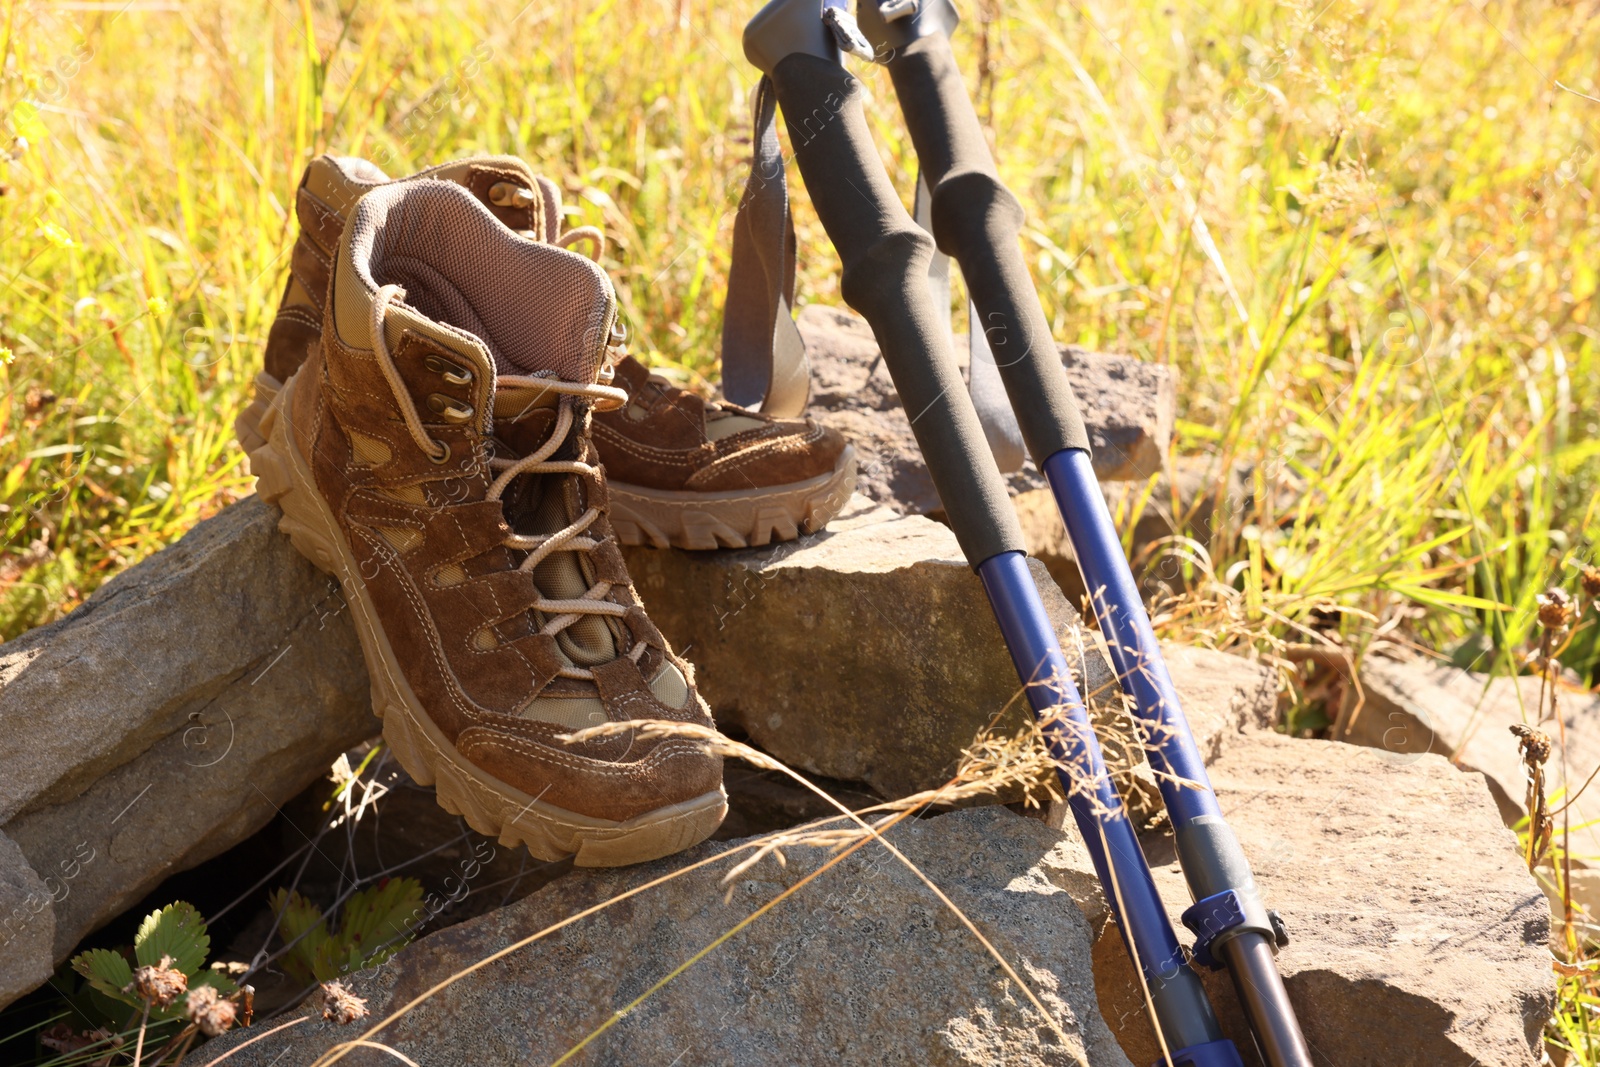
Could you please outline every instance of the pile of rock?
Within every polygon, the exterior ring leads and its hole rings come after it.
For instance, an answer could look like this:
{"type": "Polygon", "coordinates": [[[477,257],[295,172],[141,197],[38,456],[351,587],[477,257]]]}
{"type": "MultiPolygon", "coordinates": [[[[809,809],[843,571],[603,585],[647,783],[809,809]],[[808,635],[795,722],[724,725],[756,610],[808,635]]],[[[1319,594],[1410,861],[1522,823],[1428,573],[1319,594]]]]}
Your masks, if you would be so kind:
{"type": "MultiPolygon", "coordinates": [[[[1089,858],[1076,834],[991,806],[895,825],[884,836],[982,930],[1010,973],[901,859],[873,841],[830,866],[831,850],[798,842],[725,883],[727,871],[768,839],[722,841],[652,865],[561,880],[514,905],[430,935],[353,984],[380,1019],[442,980],[498,952],[504,955],[415,1007],[377,1037],[417,1062],[548,1063],[581,1043],[596,1062],[909,1062],[970,1065],[1151,1063],[1161,1056],[1137,984],[1089,858]]],[[[1409,760],[1331,742],[1290,740],[1254,725],[1247,704],[1221,723],[1207,746],[1213,783],[1269,900],[1286,913],[1292,939],[1278,960],[1318,1063],[1366,1067],[1411,1064],[1532,1066],[1554,991],[1548,951],[1549,914],[1478,776],[1460,774],[1438,755],[1409,760]]],[[[249,1065],[307,1061],[350,1035],[309,1009],[307,1022],[235,1056],[249,1065]]],[[[1168,838],[1152,833],[1144,843],[1175,922],[1188,897],[1168,838]]],[[[1204,976],[1226,1032],[1255,1064],[1246,1027],[1224,975],[1204,976]]],[[[1229,687],[1226,672],[1249,677],[1260,669],[1240,661],[1180,668],[1191,688],[1229,687]]]]}
{"type": "MultiPolygon", "coordinates": [[[[610,900],[615,902],[495,961],[426,1001],[380,1036],[417,1062],[547,1062],[586,1039],[598,1061],[1028,1064],[1152,1062],[1158,1051],[1104,898],[1076,834],[992,804],[896,825],[887,836],[991,941],[1007,971],[907,866],[874,841],[842,858],[814,844],[792,843],[725,885],[724,875],[762,839],[727,839],[643,868],[563,873],[527,898],[428,935],[355,985],[381,1015],[469,964],[610,900]],[[656,986],[714,942],[689,971],[656,986]]],[[[250,499],[105,586],[72,616],[0,647],[0,1003],[38,985],[84,936],[159,884],[248,837],[347,749],[375,732],[360,655],[339,591],[275,533],[276,511],[250,499]]],[[[1168,660],[1224,807],[1293,938],[1279,960],[1320,1063],[1531,1065],[1552,1000],[1547,907],[1500,817],[1516,816],[1522,785],[1502,739],[1518,690],[1369,665],[1362,713],[1346,712],[1336,732],[1379,750],[1274,735],[1275,679],[1258,665],[1212,651],[1169,647],[1168,660]]],[[[697,664],[701,688],[725,729],[814,776],[854,806],[942,785],[983,730],[1024,730],[1015,677],[973,576],[938,511],[868,334],[854,317],[812,307],[801,317],[818,371],[817,412],[858,439],[865,491],[827,531],[788,546],[706,554],[630,549],[629,567],[660,628],[697,664]]],[[[1161,367],[1068,351],[1105,478],[1149,479],[1169,447],[1173,385],[1161,367]]],[[[1102,727],[1112,768],[1142,823],[1159,819],[1159,802],[1094,633],[1037,562],[1034,573],[1102,727]]],[[[825,815],[826,805],[767,777],[730,768],[736,827],[753,834],[825,815]]],[[[231,1063],[300,1062],[350,1033],[313,1020],[241,1052],[231,1063]]],[[[1174,915],[1188,896],[1158,827],[1145,844],[1174,915]]],[[[1571,701],[1567,753],[1574,772],[1600,758],[1585,732],[1595,710],[1571,701]]],[[[1209,979],[1229,1033],[1249,1048],[1226,980],[1209,979]]],[[[1034,471],[1013,477],[1020,504],[1042,491],[1034,471]]]]}
{"type": "Polygon", "coordinates": [[[179,542],[111,580],[70,616],[0,646],[0,943],[0,1005],[44,981],[85,935],[138,900],[169,876],[218,854],[260,829],[283,803],[321,776],[340,753],[376,732],[361,653],[337,586],[297,554],[277,529],[278,511],[251,498],[200,524],[179,542]]]}

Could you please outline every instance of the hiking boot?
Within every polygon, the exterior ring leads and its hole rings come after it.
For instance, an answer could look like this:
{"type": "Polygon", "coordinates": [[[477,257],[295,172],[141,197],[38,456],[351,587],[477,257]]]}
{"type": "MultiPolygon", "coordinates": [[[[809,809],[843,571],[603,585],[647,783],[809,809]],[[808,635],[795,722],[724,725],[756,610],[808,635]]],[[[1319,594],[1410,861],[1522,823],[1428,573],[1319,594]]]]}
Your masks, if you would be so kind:
{"type": "Polygon", "coordinates": [[[610,722],[648,719],[712,725],[687,663],[673,654],[638,602],[608,517],[608,494],[587,428],[593,406],[620,406],[628,397],[609,380],[616,307],[608,277],[590,259],[513,233],[458,184],[420,180],[381,185],[358,202],[331,258],[330,308],[309,359],[277,393],[258,425],[263,441],[250,455],[263,498],[283,508],[280,526],[302,553],[340,580],[360,636],[385,739],[406,771],[476,830],[550,860],[573,855],[578,865],[607,866],[645,861],[689,847],[711,835],[727,811],[719,758],[685,737],[640,741],[631,730],[582,742],[562,739],[575,730],[610,722]]]}
{"type": "MultiPolygon", "coordinates": [[[[322,323],[333,257],[347,219],[362,195],[392,182],[378,166],[360,158],[323,155],[310,161],[296,194],[295,211],[300,231],[291,253],[290,274],[265,346],[262,371],[256,376],[253,400],[235,420],[236,436],[248,454],[263,443],[257,426],[279,390],[321,343],[322,323]]],[[[536,240],[555,240],[559,226],[559,192],[550,180],[534,176],[523,161],[514,157],[481,157],[444,164],[419,172],[412,180],[436,179],[456,182],[476,194],[504,224],[536,240]]]]}
{"type": "MultiPolygon", "coordinates": [[[[616,365],[616,384],[630,393],[628,403],[617,410],[594,412],[594,440],[610,486],[613,526],[621,543],[701,549],[768,545],[819,530],[841,510],[855,488],[856,472],[853,450],[837,432],[808,419],[779,419],[701,398],[666,381],[627,356],[616,365]]],[[[256,378],[254,399],[235,421],[236,434],[248,453],[260,445],[259,422],[273,398],[319,342],[332,259],[344,222],[357,202],[370,191],[394,184],[373,164],[357,159],[322,155],[308,165],[295,201],[300,232],[292,253],[290,277],[267,341],[263,370],[256,378]]],[[[515,157],[480,157],[442,165],[400,181],[447,180],[467,188],[502,223],[533,241],[558,243],[599,236],[593,229],[562,230],[559,189],[515,157]]],[[[522,300],[526,295],[507,291],[505,300],[522,300]]]]}
{"type": "Polygon", "coordinates": [[[839,433],[810,419],[781,420],[723,403],[711,402],[673,385],[629,357],[618,361],[616,382],[630,393],[629,404],[616,411],[596,414],[594,438],[611,486],[614,525],[623,544],[705,549],[763,546],[822,529],[842,508],[855,488],[856,472],[853,450],[839,433]]]}

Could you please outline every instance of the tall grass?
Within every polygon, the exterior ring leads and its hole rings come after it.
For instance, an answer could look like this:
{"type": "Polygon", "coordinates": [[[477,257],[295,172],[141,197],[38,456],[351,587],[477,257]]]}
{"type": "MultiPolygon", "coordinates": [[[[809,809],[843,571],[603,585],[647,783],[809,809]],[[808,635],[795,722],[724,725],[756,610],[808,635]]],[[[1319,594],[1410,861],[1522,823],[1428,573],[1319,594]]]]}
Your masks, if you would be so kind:
{"type": "MultiPolygon", "coordinates": [[[[1181,375],[1177,452],[1211,457],[1219,500],[1209,552],[1188,549],[1189,594],[1164,616],[1171,632],[1275,653],[1292,643],[1333,645],[1357,655],[1380,639],[1507,671],[1533,640],[1534,596],[1593,556],[1600,532],[1600,367],[1593,307],[1600,260],[1600,25],[1594,4],[1539,0],[1418,6],[1392,0],[1174,5],[985,0],[969,9],[957,41],[1006,176],[1030,213],[1024,240],[1058,338],[1171,364],[1181,375]],[[1228,499],[1226,470],[1248,465],[1251,492],[1228,499]]],[[[0,234],[0,526],[0,638],[61,616],[112,574],[251,490],[231,429],[285,276],[294,188],[306,159],[322,150],[368,155],[394,174],[474,151],[524,154],[566,188],[575,223],[600,224],[637,351],[704,387],[713,376],[731,223],[749,146],[747,102],[753,83],[738,42],[750,6],[659,0],[532,4],[202,0],[56,4],[7,0],[0,35],[0,234]]],[[[838,302],[836,262],[796,181],[803,300],[838,302]]],[[[886,163],[907,190],[915,167],[882,72],[862,70],[886,163]]],[[[1567,663],[1595,680],[1597,641],[1567,663]]]]}

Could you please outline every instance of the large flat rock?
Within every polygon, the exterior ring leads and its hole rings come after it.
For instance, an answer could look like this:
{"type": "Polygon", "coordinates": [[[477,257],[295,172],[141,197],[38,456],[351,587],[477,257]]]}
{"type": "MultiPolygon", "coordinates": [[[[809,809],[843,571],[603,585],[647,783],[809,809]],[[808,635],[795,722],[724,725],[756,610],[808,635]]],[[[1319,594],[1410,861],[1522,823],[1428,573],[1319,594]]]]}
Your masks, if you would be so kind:
{"type": "MultiPolygon", "coordinates": [[[[771,548],[708,553],[628,548],[628,567],[654,621],[696,667],[698,684],[721,724],[797,768],[832,778],[865,783],[888,798],[942,785],[982,729],[1012,734],[1027,722],[1018,680],[981,587],[947,527],[919,516],[899,516],[858,496],[822,534],[771,548]]],[[[1159,803],[1120,703],[1115,679],[1100,646],[1037,561],[1030,562],[1044,600],[1098,722],[1110,764],[1138,817],[1148,817],[1159,803]]],[[[1202,748],[1215,749],[1223,732],[1272,721],[1277,697],[1271,672],[1235,656],[1199,649],[1171,648],[1168,663],[1202,748]]]]}
{"type": "Polygon", "coordinates": [[[198,525],[176,544],[114,578],[71,615],[0,647],[0,825],[40,878],[60,880],[50,907],[54,957],[63,959],[86,933],[139,899],[168,875],[219,853],[262,827],[279,806],[323,773],[338,754],[376,731],[360,650],[337,586],[302,559],[276,529],[277,511],[251,498],[198,525]]]}
{"type": "MultiPolygon", "coordinates": [[[[1164,644],[1161,651],[1199,754],[1208,767],[1221,755],[1225,745],[1245,731],[1269,729],[1277,720],[1277,681],[1274,672],[1260,664],[1229,653],[1199,647],[1164,644]]],[[[1136,825],[1143,826],[1165,813],[1158,785],[1143,748],[1142,736],[1128,711],[1116,717],[1102,709],[1096,716],[1096,727],[1115,781],[1136,825]]],[[[1071,827],[1070,813],[1063,800],[1052,800],[1045,819],[1056,828],[1071,827]]]]}
{"type": "MultiPolygon", "coordinates": [[[[943,510],[940,502],[869,326],[851,311],[822,305],[809,305],[797,317],[812,371],[812,393],[808,414],[839,430],[854,443],[859,463],[858,491],[903,514],[926,514],[943,510]]],[[[1176,380],[1170,368],[1126,357],[1061,345],[1061,355],[1088,429],[1096,475],[1106,481],[1144,479],[1163,469],[1175,418],[1176,380]]],[[[1013,493],[1042,489],[1046,482],[1030,461],[1008,479],[1013,493]]],[[[958,364],[966,360],[966,344],[956,344],[958,364]]]]}
{"type": "MultiPolygon", "coordinates": [[[[858,496],[825,532],[778,547],[710,553],[628,548],[628,567],[654,621],[695,666],[698,684],[721,724],[798,769],[831,778],[865,783],[884,797],[902,796],[948,782],[963,752],[986,727],[1010,735],[1027,722],[1018,680],[981,587],[947,527],[919,516],[899,516],[858,496]]],[[[1159,805],[1120,702],[1115,678],[1099,644],[1038,562],[1029,562],[1047,608],[1100,728],[1109,763],[1140,818],[1159,805]]],[[[1214,749],[1222,732],[1271,721],[1277,700],[1271,673],[1238,657],[1197,649],[1172,648],[1166,655],[1201,746],[1214,749]]]]}
{"type": "MultiPolygon", "coordinates": [[[[771,548],[708,553],[636,548],[626,550],[629,570],[653,620],[695,666],[699,687],[720,722],[791,765],[828,777],[866,783],[883,796],[896,797],[944,784],[980,731],[992,724],[1007,734],[1025,726],[1027,712],[1014,697],[1021,688],[981,587],[948,528],[921,516],[900,516],[859,496],[820,534],[771,548]]],[[[1053,622],[1086,690],[1101,706],[1111,703],[1116,684],[1104,659],[1040,563],[1031,564],[1053,622]]]]}
{"type": "MultiPolygon", "coordinates": [[[[1368,658],[1359,673],[1364,704],[1358,709],[1350,686],[1340,718],[1331,731],[1333,738],[1383,750],[1393,759],[1404,761],[1424,752],[1444,756],[1465,770],[1482,772],[1509,826],[1525,816],[1526,779],[1517,741],[1508,728],[1515,724],[1537,725],[1551,738],[1553,755],[1546,767],[1546,793],[1552,797],[1572,776],[1575,789],[1600,765],[1600,696],[1563,688],[1558,695],[1563,723],[1541,719],[1539,678],[1494,678],[1441,663],[1368,658]]],[[[1600,796],[1587,791],[1571,808],[1571,824],[1580,825],[1600,817],[1600,796]]],[[[1573,850],[1583,854],[1600,854],[1600,834],[1589,828],[1573,833],[1584,841],[1573,850]]]]}
{"type": "MultiPolygon", "coordinates": [[[[1040,823],[992,806],[902,825],[887,836],[967,913],[1031,987],[1067,1039],[1062,1042],[979,943],[918,879],[877,844],[870,844],[763,914],[658,991],[650,988],[822,864],[827,851],[801,847],[786,849],[786,867],[769,858],[736,882],[727,903],[719,879],[734,860],[724,860],[626,900],[473,973],[414,1009],[377,1037],[420,1064],[549,1064],[626,1009],[628,1013],[587,1046],[577,1062],[604,1064],[828,1064],[834,1067],[904,1063],[974,1067],[1128,1066],[1097,1008],[1090,959],[1091,931],[1068,891],[1083,892],[1071,843],[1040,823]]],[[[354,984],[378,1019],[449,975],[515,942],[621,892],[739,843],[728,841],[635,869],[575,874],[501,910],[426,937],[354,984]]],[[[358,1032],[324,1022],[315,1018],[242,1051],[228,1062],[244,1067],[308,1063],[323,1049],[358,1032]]],[[[393,1062],[360,1049],[346,1063],[393,1062]]],[[[207,1052],[240,1043],[248,1033],[206,1047],[207,1052]]]]}
{"type": "MultiPolygon", "coordinates": [[[[1283,912],[1291,939],[1277,961],[1318,1067],[1534,1067],[1542,1027],[1553,1007],[1554,983],[1547,943],[1550,919],[1544,896],[1519,860],[1515,845],[1479,775],[1461,773],[1440,756],[1427,755],[1404,761],[1354,746],[1248,731],[1228,738],[1209,770],[1223,810],[1248,855],[1269,906],[1283,912]]],[[[1096,951],[1097,985],[1106,1016],[1132,1061],[1151,1063],[1159,1054],[1118,935],[1104,926],[1096,951]]],[[[1190,900],[1168,838],[1149,837],[1145,845],[1174,925],[1190,900]]],[[[1226,973],[1207,973],[1204,978],[1225,1030],[1254,1063],[1246,1026],[1226,973]]]]}

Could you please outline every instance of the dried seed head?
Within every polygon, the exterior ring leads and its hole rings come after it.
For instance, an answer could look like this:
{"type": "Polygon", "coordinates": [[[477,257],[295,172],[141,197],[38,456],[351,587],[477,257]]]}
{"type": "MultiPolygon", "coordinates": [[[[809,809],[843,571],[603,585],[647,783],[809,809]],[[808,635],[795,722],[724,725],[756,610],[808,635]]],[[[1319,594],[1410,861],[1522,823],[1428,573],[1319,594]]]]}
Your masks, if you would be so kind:
{"type": "Polygon", "coordinates": [[[369,1014],[365,999],[355,995],[338,981],[323,982],[322,989],[324,1001],[323,1018],[341,1025],[346,1025],[369,1014]]]}
{"type": "Polygon", "coordinates": [[[1547,762],[1551,754],[1551,741],[1543,731],[1519,724],[1513,724],[1508,728],[1519,740],[1519,748],[1522,753],[1524,761],[1533,764],[1542,765],[1547,762]]]}
{"type": "Polygon", "coordinates": [[[170,956],[163,955],[157,965],[140,967],[134,970],[132,980],[122,991],[149,1003],[153,1008],[166,1008],[187,990],[187,978],[182,972],[171,967],[173,961],[170,956]]]}
{"type": "Polygon", "coordinates": [[[232,1027],[235,1021],[236,1011],[233,1003],[221,997],[215,987],[208,985],[200,985],[189,991],[186,999],[185,1014],[188,1019],[197,1025],[203,1034],[210,1037],[218,1036],[232,1027]]]}
{"type": "Polygon", "coordinates": [[[1585,594],[1592,599],[1600,599],[1600,567],[1592,565],[1585,565],[1582,570],[1580,581],[1585,594]]]}
{"type": "Polygon", "coordinates": [[[1573,608],[1570,596],[1561,587],[1552,587],[1538,597],[1538,618],[1541,626],[1550,631],[1564,630],[1572,620],[1573,608]]]}

